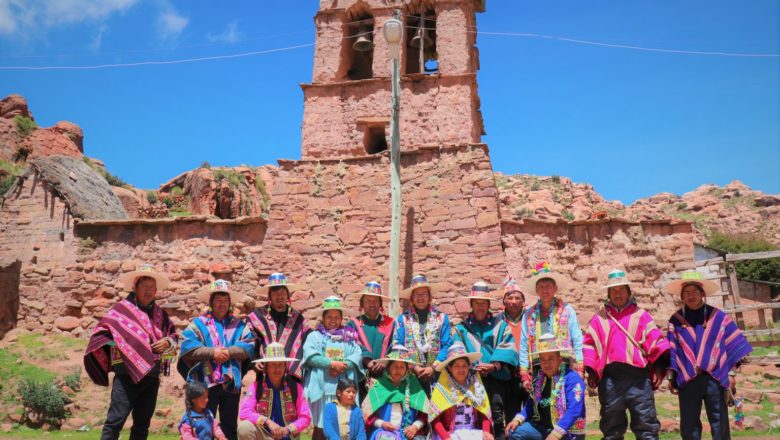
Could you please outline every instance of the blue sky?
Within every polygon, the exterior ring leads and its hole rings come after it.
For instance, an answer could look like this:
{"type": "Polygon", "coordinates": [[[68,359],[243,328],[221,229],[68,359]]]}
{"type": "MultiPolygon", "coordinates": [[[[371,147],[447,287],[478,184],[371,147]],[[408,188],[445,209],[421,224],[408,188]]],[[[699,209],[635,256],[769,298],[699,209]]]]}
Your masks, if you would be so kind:
{"type": "MultiPolygon", "coordinates": [[[[621,45],[689,51],[764,54],[780,54],[780,6],[775,0],[727,1],[562,1],[490,0],[487,12],[478,16],[479,31],[537,34],[555,37],[478,35],[480,54],[479,90],[493,165],[497,172],[568,176],[579,182],[591,182],[605,197],[627,202],[663,191],[681,194],[705,183],[725,184],[736,178],[767,193],[780,193],[780,58],[695,55],[608,47],[567,41],[563,38],[621,45]]],[[[24,94],[39,125],[49,126],[60,120],[74,121],[85,130],[85,154],[105,160],[109,170],[136,186],[151,189],[206,160],[213,165],[268,164],[279,158],[300,159],[300,133],[303,105],[299,84],[311,81],[313,48],[306,48],[219,61],[92,70],[0,70],[0,95],[24,94]]],[[[245,1],[39,0],[0,0],[0,66],[79,66],[209,57],[309,44],[314,41],[313,17],[320,2],[309,0],[274,2],[245,1]]]]}

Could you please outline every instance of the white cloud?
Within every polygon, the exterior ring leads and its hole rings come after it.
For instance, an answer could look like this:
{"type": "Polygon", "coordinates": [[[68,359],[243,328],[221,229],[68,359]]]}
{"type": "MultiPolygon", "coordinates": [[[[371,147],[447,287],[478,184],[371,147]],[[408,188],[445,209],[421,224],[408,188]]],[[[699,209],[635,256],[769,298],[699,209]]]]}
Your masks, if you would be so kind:
{"type": "Polygon", "coordinates": [[[243,35],[238,29],[238,20],[234,20],[227,24],[227,28],[223,33],[215,34],[207,33],[207,39],[212,42],[227,43],[234,43],[242,39],[243,35]]]}
{"type": "Polygon", "coordinates": [[[13,35],[21,37],[44,34],[49,28],[63,25],[78,24],[84,22],[99,22],[106,19],[113,14],[124,12],[136,4],[140,0],[0,0],[0,34],[13,35]]]}
{"type": "Polygon", "coordinates": [[[104,25],[101,25],[93,36],[91,41],[89,47],[92,52],[98,52],[102,45],[103,37],[108,31],[108,26],[104,25]]]}
{"type": "Polygon", "coordinates": [[[163,39],[174,39],[180,35],[189,23],[189,19],[179,14],[174,9],[169,9],[164,11],[158,16],[157,29],[159,36],[163,39]]]}

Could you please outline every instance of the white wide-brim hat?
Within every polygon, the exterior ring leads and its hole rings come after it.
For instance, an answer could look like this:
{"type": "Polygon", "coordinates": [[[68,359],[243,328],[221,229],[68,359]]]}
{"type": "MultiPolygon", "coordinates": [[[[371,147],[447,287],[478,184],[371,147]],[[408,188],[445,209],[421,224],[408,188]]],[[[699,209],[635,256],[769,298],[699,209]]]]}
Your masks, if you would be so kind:
{"type": "Polygon", "coordinates": [[[418,274],[413,276],[410,282],[410,286],[400,292],[400,298],[405,299],[410,299],[413,291],[418,288],[427,288],[432,296],[437,293],[441,291],[442,285],[438,283],[430,283],[425,275],[418,274]]]}
{"type": "Polygon", "coordinates": [[[146,277],[153,278],[156,282],[157,291],[166,289],[169,286],[170,282],[169,278],[165,275],[159,272],[155,272],[153,266],[149,264],[144,264],[136,270],[122,274],[119,278],[120,283],[122,284],[125,290],[129,292],[134,291],[136,282],[139,278],[146,277]]]}
{"type": "Polygon", "coordinates": [[[470,364],[477,362],[482,358],[482,352],[468,352],[462,342],[457,341],[451,345],[447,352],[447,358],[435,367],[435,371],[441,372],[452,362],[460,358],[467,358],[470,364]]]}
{"type": "Polygon", "coordinates": [[[707,296],[719,292],[721,289],[719,285],[712,280],[705,279],[703,275],[699,272],[694,270],[686,271],[681,274],[681,279],[669,282],[663,289],[667,292],[676,295],[681,295],[683,289],[686,285],[691,284],[699,285],[704,291],[707,296]]]}
{"type": "Polygon", "coordinates": [[[220,279],[214,281],[204,288],[197,294],[196,298],[200,301],[209,305],[213,294],[216,293],[227,293],[230,298],[231,305],[242,303],[244,299],[243,295],[242,295],[237,292],[231,291],[229,282],[220,279]]]}
{"type": "Polygon", "coordinates": [[[606,285],[599,288],[603,290],[607,290],[612,287],[623,286],[630,286],[634,284],[629,281],[625,272],[619,269],[615,269],[608,273],[608,281],[606,285]]]}

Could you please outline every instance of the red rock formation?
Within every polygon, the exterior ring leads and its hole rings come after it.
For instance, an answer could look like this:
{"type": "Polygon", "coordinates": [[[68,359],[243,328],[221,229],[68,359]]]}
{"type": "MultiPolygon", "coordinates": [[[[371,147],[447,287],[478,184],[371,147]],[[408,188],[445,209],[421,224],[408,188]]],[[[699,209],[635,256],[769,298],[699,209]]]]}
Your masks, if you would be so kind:
{"type": "Polygon", "coordinates": [[[0,101],[0,118],[11,119],[18,115],[32,118],[32,116],[28,109],[26,99],[18,94],[11,94],[0,101]]]}

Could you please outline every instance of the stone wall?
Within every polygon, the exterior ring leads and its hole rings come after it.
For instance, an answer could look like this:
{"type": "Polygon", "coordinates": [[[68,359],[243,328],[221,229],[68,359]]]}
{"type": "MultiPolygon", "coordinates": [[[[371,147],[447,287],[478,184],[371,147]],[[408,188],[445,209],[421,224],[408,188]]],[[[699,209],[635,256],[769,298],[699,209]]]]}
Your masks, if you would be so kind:
{"type": "MultiPolygon", "coordinates": [[[[310,159],[368,155],[364,146],[365,128],[383,117],[387,122],[391,102],[390,79],[370,79],[363,80],[303,86],[305,103],[302,133],[302,158],[310,159]],[[351,99],[345,100],[347,94],[351,99]]],[[[410,150],[423,146],[458,144],[464,142],[480,143],[482,125],[475,74],[445,76],[431,75],[416,78],[404,77],[401,86],[400,126],[403,134],[400,141],[402,150],[410,150]]]]}
{"type": "MultiPolygon", "coordinates": [[[[364,282],[374,277],[387,286],[390,228],[390,204],[389,159],[386,154],[368,157],[339,160],[280,161],[281,173],[274,186],[268,231],[263,246],[258,272],[266,274],[277,270],[289,274],[295,282],[304,282],[310,289],[303,297],[296,298],[295,306],[307,311],[319,306],[321,299],[330,294],[346,295],[349,306],[357,309],[357,294],[364,282]]],[[[446,287],[436,301],[446,312],[465,311],[468,305],[464,298],[456,299],[457,295],[465,295],[473,282],[481,278],[498,283],[505,275],[505,261],[501,243],[495,183],[486,145],[465,145],[456,147],[423,149],[402,154],[403,207],[402,212],[401,277],[405,285],[416,271],[425,273],[434,281],[444,282],[446,287]]]]}
{"type": "MultiPolygon", "coordinates": [[[[565,222],[550,223],[526,220],[522,222],[504,220],[501,224],[508,271],[519,279],[528,277],[531,263],[545,259],[551,262],[553,270],[566,274],[574,283],[568,291],[559,293],[561,297],[575,306],[581,324],[585,326],[607,294],[597,289],[605,284],[608,272],[614,268],[625,269],[630,280],[637,284],[631,288],[640,305],[652,313],[657,322],[664,323],[678,306],[677,299],[661,292],[662,287],[671,277],[684,270],[694,268],[692,229],[690,223],[673,223],[666,221],[635,223],[613,220],[569,223],[565,222]]],[[[526,292],[527,303],[535,303],[537,299],[535,292],[526,292]]]]}

